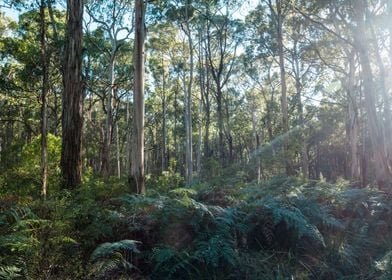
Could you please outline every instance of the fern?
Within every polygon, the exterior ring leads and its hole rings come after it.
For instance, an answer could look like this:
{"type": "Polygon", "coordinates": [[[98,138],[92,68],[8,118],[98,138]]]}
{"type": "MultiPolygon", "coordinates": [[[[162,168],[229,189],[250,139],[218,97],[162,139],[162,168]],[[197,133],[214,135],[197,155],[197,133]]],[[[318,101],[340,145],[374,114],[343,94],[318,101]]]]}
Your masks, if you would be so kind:
{"type": "Polygon", "coordinates": [[[198,261],[197,257],[188,253],[188,252],[184,250],[179,252],[173,248],[165,246],[155,247],[152,251],[151,259],[154,263],[153,278],[158,277],[155,279],[184,279],[186,274],[188,279],[192,279],[191,275],[195,274],[199,277],[193,277],[197,279],[201,279],[200,274],[200,268],[192,263],[198,261]]]}
{"type": "Polygon", "coordinates": [[[101,258],[105,258],[114,254],[120,251],[129,252],[140,253],[139,249],[138,251],[137,245],[141,243],[139,241],[131,240],[122,240],[117,242],[111,243],[104,243],[98,246],[93,252],[90,257],[90,262],[94,262],[101,258]]]}
{"type": "Polygon", "coordinates": [[[329,206],[321,204],[314,200],[302,196],[294,200],[295,206],[308,218],[309,222],[316,225],[321,226],[343,230],[345,227],[343,223],[338,219],[334,217],[329,206]]]}
{"type": "Polygon", "coordinates": [[[128,259],[128,255],[134,253],[140,253],[137,246],[140,242],[133,240],[121,240],[121,241],[110,243],[104,243],[98,246],[93,252],[90,257],[91,267],[91,272],[95,277],[105,279],[110,275],[128,273],[134,270],[138,270],[138,268],[131,263],[128,259]]]}
{"type": "Polygon", "coordinates": [[[282,202],[268,196],[267,198],[254,202],[254,206],[261,206],[270,211],[274,219],[274,224],[276,225],[283,221],[286,225],[288,229],[292,228],[298,232],[299,238],[303,236],[307,236],[321,243],[325,248],[325,243],[324,239],[322,235],[316,226],[310,223],[304,214],[297,208],[285,202],[282,202]]]}
{"type": "Polygon", "coordinates": [[[19,273],[21,273],[22,269],[15,266],[6,266],[4,267],[0,266],[0,280],[8,280],[17,279],[23,276],[19,273]]]}
{"type": "Polygon", "coordinates": [[[205,263],[210,264],[215,268],[217,268],[221,265],[226,263],[234,267],[238,260],[237,253],[234,240],[226,235],[218,235],[213,236],[206,241],[201,241],[197,242],[197,250],[195,253],[198,259],[202,259],[205,263]]]}
{"type": "Polygon", "coordinates": [[[197,194],[197,192],[195,190],[187,188],[179,188],[172,190],[168,193],[171,194],[182,197],[191,197],[197,194]]]}

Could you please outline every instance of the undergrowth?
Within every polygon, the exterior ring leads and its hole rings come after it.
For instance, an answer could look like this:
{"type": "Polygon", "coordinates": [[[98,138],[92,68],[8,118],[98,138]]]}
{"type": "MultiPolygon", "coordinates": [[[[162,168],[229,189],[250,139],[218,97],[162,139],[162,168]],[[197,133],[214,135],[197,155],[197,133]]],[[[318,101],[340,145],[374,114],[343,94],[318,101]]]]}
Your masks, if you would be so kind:
{"type": "Polygon", "coordinates": [[[146,196],[129,195],[126,185],[123,181],[102,182],[91,180],[76,193],[60,192],[44,200],[3,195],[0,199],[0,279],[390,279],[392,272],[391,196],[373,188],[355,189],[342,180],[333,185],[325,182],[304,182],[296,178],[277,177],[260,185],[252,183],[241,183],[214,185],[202,183],[190,189],[177,185],[171,188],[169,182],[179,183],[177,179],[164,178],[152,181],[157,187],[150,186],[150,193],[146,196]]]}

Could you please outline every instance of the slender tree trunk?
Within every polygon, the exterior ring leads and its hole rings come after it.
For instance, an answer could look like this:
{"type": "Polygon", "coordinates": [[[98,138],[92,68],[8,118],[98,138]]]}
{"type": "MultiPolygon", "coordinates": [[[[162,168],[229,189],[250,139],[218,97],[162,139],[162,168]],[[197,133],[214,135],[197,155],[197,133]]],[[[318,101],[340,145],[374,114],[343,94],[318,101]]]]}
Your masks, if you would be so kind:
{"type": "Polygon", "coordinates": [[[47,97],[49,84],[48,65],[48,56],[46,40],[46,33],[45,10],[46,6],[45,4],[45,0],[41,0],[40,8],[41,40],[41,51],[42,75],[42,81],[41,104],[41,188],[42,194],[45,199],[47,192],[48,167],[47,150],[47,97]]]}
{"type": "Polygon", "coordinates": [[[162,172],[166,170],[167,168],[167,161],[166,163],[167,155],[167,147],[166,149],[167,143],[167,139],[166,118],[167,112],[166,95],[165,70],[163,58],[163,54],[162,56],[162,138],[161,159],[161,170],[162,172]]]}
{"type": "Polygon", "coordinates": [[[200,178],[201,171],[201,167],[202,151],[202,124],[203,106],[202,97],[203,93],[201,91],[200,96],[199,104],[198,129],[198,133],[197,152],[197,164],[196,162],[197,169],[197,173],[200,178]]]}
{"type": "Polygon", "coordinates": [[[220,83],[218,82],[216,83],[217,87],[217,91],[216,95],[217,103],[217,107],[218,127],[218,135],[219,143],[218,141],[219,149],[219,156],[222,167],[223,166],[225,165],[225,158],[224,139],[224,134],[223,130],[224,130],[223,124],[223,120],[222,95],[222,91],[220,87],[220,83]]]}
{"type": "Polygon", "coordinates": [[[105,180],[109,177],[110,167],[110,148],[112,140],[113,120],[113,100],[115,88],[115,77],[114,66],[115,62],[114,59],[114,55],[115,49],[110,57],[109,68],[109,74],[110,88],[108,94],[108,98],[106,108],[106,128],[104,134],[104,139],[102,149],[102,155],[100,171],[101,175],[105,180]]]}
{"type": "Polygon", "coordinates": [[[348,112],[348,139],[350,150],[350,178],[353,182],[357,182],[361,180],[360,167],[359,150],[359,133],[358,112],[357,99],[355,91],[355,74],[356,70],[355,61],[355,54],[352,50],[351,52],[347,51],[348,58],[349,62],[349,69],[347,85],[348,112]]]}
{"type": "MultiPolygon", "coordinates": [[[[390,22],[389,27],[389,55],[390,63],[392,66],[392,25],[390,22]]],[[[392,3],[391,1],[387,1],[388,15],[389,19],[392,18],[392,3]]]]}
{"type": "Polygon", "coordinates": [[[375,159],[376,178],[380,188],[392,182],[392,175],[391,170],[386,153],[386,151],[381,124],[377,116],[374,87],[372,70],[369,58],[368,41],[366,36],[367,32],[364,18],[366,13],[366,2],[362,0],[357,0],[355,3],[355,7],[357,26],[355,33],[355,45],[358,52],[362,69],[363,86],[365,99],[365,107],[367,114],[369,132],[375,159]]]}
{"type": "Polygon", "coordinates": [[[210,78],[208,69],[208,65],[207,56],[206,57],[206,62],[205,60],[206,70],[205,74],[206,78],[206,83],[204,96],[205,112],[205,127],[204,132],[205,130],[204,139],[204,155],[207,160],[210,156],[209,138],[210,126],[211,119],[210,106],[210,78]]]}
{"type": "Polygon", "coordinates": [[[226,136],[228,145],[229,153],[229,162],[230,164],[233,163],[234,159],[234,149],[233,138],[231,130],[230,120],[229,107],[229,102],[227,99],[225,103],[226,122],[227,123],[225,131],[226,136]]]}
{"type": "MultiPolygon", "coordinates": [[[[178,86],[178,81],[176,81],[176,87],[174,93],[174,130],[173,134],[174,148],[174,158],[178,159],[178,140],[177,133],[178,111],[178,102],[177,100],[178,90],[179,84],[178,86]]],[[[178,171],[177,167],[179,163],[177,161],[174,167],[174,171],[176,172],[178,171]]]]}
{"type": "Polygon", "coordinates": [[[201,173],[201,169],[202,149],[202,145],[203,137],[202,133],[203,115],[203,99],[205,88],[205,81],[203,65],[203,59],[202,40],[202,36],[200,31],[199,29],[198,39],[198,43],[199,47],[198,51],[199,55],[198,54],[199,59],[198,64],[199,79],[200,95],[199,104],[198,125],[198,132],[197,153],[196,164],[198,177],[200,177],[201,173]]]}
{"type": "Polygon", "coordinates": [[[193,51],[193,43],[192,36],[189,24],[188,9],[190,4],[188,0],[185,11],[186,13],[186,31],[188,39],[189,55],[189,60],[190,58],[189,65],[190,68],[189,73],[189,79],[187,88],[186,93],[186,116],[185,120],[186,122],[186,170],[187,186],[191,185],[193,181],[193,156],[192,125],[192,97],[193,75],[194,62],[193,51]]]}
{"type": "MultiPolygon", "coordinates": [[[[286,74],[284,56],[283,33],[283,23],[282,4],[282,0],[276,0],[276,6],[277,12],[276,10],[277,30],[277,37],[279,60],[280,73],[281,83],[281,103],[282,121],[283,133],[285,134],[289,132],[288,113],[287,93],[286,74]]],[[[288,135],[284,135],[284,151],[286,174],[291,176],[291,169],[288,151],[288,135]]]]}
{"type": "Polygon", "coordinates": [[[392,123],[391,109],[390,98],[388,91],[388,87],[387,83],[386,72],[383,61],[381,57],[378,44],[378,40],[373,27],[371,25],[372,41],[374,45],[374,52],[378,68],[379,68],[379,76],[382,95],[383,105],[383,134],[386,150],[387,155],[389,160],[392,153],[392,123]]]}
{"type": "Polygon", "coordinates": [[[64,87],[62,121],[62,145],[61,160],[62,182],[62,187],[65,188],[73,189],[79,186],[81,182],[82,165],[81,152],[83,116],[82,117],[83,99],[83,91],[84,87],[82,73],[82,43],[83,31],[82,27],[83,9],[83,2],[80,0],[67,0],[67,21],[65,49],[64,75],[63,76],[64,87]]]}
{"type": "Polygon", "coordinates": [[[120,139],[118,123],[116,123],[116,141],[117,159],[117,173],[119,180],[121,177],[121,158],[120,143],[120,139]]]}
{"type": "Polygon", "coordinates": [[[145,5],[144,0],[135,0],[135,31],[134,54],[134,66],[135,70],[134,87],[134,104],[133,135],[133,143],[131,167],[131,175],[129,179],[130,185],[138,194],[145,194],[146,190],[145,185],[144,162],[144,82],[144,44],[146,35],[145,26],[145,5]]]}
{"type": "Polygon", "coordinates": [[[298,99],[298,108],[300,121],[301,131],[301,159],[302,171],[302,175],[304,179],[308,179],[309,177],[309,161],[307,149],[307,144],[305,132],[305,119],[303,110],[302,97],[302,88],[300,78],[298,75],[296,78],[296,92],[298,99]]]}
{"type": "Polygon", "coordinates": [[[127,133],[126,140],[127,138],[126,149],[126,174],[129,178],[130,174],[131,156],[131,147],[132,135],[131,112],[130,95],[128,95],[127,100],[126,110],[127,126],[127,133]]]}
{"type": "Polygon", "coordinates": [[[253,148],[254,150],[253,155],[256,159],[257,164],[256,165],[256,171],[257,183],[260,183],[261,179],[261,161],[260,157],[261,155],[259,154],[260,142],[259,136],[257,132],[257,118],[256,113],[255,106],[252,106],[252,122],[253,142],[253,148]]]}

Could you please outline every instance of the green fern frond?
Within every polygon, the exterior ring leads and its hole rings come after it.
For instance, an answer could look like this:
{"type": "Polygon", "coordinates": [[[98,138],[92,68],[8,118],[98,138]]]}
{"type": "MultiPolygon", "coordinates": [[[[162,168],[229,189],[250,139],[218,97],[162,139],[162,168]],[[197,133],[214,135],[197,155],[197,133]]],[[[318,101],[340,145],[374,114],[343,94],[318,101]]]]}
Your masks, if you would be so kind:
{"type": "Polygon", "coordinates": [[[219,235],[215,235],[206,241],[201,241],[197,243],[197,251],[195,254],[198,258],[203,259],[205,263],[210,264],[216,268],[221,264],[221,260],[233,266],[237,263],[237,253],[235,249],[235,243],[233,239],[226,236],[219,235]]]}
{"type": "Polygon", "coordinates": [[[307,236],[321,243],[325,248],[325,243],[324,239],[322,235],[316,226],[310,223],[304,214],[297,208],[285,202],[282,202],[270,197],[266,198],[258,201],[257,200],[256,205],[261,205],[268,210],[269,210],[274,218],[274,223],[276,225],[283,221],[286,223],[287,227],[295,229],[298,233],[299,237],[307,236]]]}
{"type": "Polygon", "coordinates": [[[19,273],[23,270],[15,266],[3,266],[5,267],[0,266],[0,280],[8,280],[17,279],[23,276],[19,273]]]}
{"type": "Polygon", "coordinates": [[[121,241],[110,243],[104,243],[98,246],[93,252],[90,257],[90,261],[93,262],[97,261],[98,259],[105,258],[120,251],[124,251],[138,253],[140,252],[137,247],[137,245],[141,243],[141,242],[133,240],[121,240],[121,241]]]}
{"type": "Polygon", "coordinates": [[[321,204],[316,201],[312,199],[309,199],[305,197],[300,197],[294,201],[296,206],[308,219],[310,223],[317,225],[321,225],[332,228],[343,229],[345,228],[344,224],[333,215],[329,206],[321,204]]]}
{"type": "MultiPolygon", "coordinates": [[[[199,270],[197,266],[192,263],[199,261],[195,255],[190,254],[184,250],[179,252],[173,248],[165,246],[163,247],[158,247],[153,249],[151,256],[152,261],[155,263],[154,268],[154,274],[161,279],[177,279],[174,275],[185,275],[189,276],[185,279],[191,279],[190,275],[199,275],[199,270]]],[[[200,280],[200,276],[195,278],[200,280]]]]}
{"type": "Polygon", "coordinates": [[[169,194],[172,194],[183,197],[191,197],[197,194],[197,191],[193,190],[195,189],[185,188],[177,188],[170,191],[169,194]]]}

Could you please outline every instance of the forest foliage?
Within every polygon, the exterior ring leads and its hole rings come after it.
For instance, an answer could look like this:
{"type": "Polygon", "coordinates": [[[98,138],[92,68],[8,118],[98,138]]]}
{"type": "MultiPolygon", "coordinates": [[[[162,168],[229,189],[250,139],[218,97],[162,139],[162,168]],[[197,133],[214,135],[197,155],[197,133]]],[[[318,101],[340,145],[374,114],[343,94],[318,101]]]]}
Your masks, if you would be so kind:
{"type": "Polygon", "coordinates": [[[391,111],[392,75],[392,0],[251,0],[247,1],[205,0],[190,1],[168,0],[153,1],[137,0],[5,0],[0,3],[0,279],[223,279],[392,279],[392,116],[391,111]]]}

